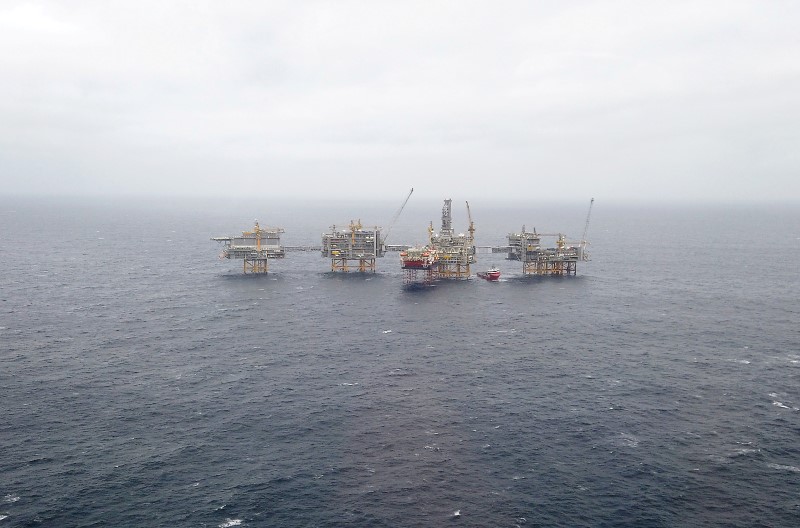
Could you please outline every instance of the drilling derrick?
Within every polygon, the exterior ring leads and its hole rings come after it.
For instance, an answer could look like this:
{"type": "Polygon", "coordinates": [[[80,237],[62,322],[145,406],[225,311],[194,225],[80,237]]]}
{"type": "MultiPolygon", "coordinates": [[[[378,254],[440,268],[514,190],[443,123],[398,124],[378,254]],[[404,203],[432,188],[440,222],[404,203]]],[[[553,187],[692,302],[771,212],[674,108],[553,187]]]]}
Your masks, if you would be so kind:
{"type": "Polygon", "coordinates": [[[211,240],[225,243],[220,258],[243,259],[243,273],[255,273],[260,274],[268,272],[268,259],[284,258],[285,254],[284,248],[280,243],[280,234],[286,232],[281,228],[261,227],[256,219],[253,231],[245,231],[240,235],[220,237],[215,237],[211,240]]]}
{"type": "Polygon", "coordinates": [[[453,232],[452,227],[452,199],[446,199],[443,206],[442,210],[441,223],[441,228],[440,235],[447,235],[452,236],[453,232]]]}
{"type": "Polygon", "coordinates": [[[348,272],[355,269],[359,272],[376,272],[376,258],[384,257],[384,247],[381,241],[381,231],[379,227],[365,229],[359,220],[358,222],[351,221],[349,227],[343,230],[337,230],[335,225],[331,227],[331,232],[322,235],[322,256],[331,259],[331,272],[348,272]]]}
{"type": "Polygon", "coordinates": [[[453,279],[465,279],[470,277],[470,264],[475,261],[474,233],[475,229],[472,221],[468,202],[467,209],[470,220],[468,235],[462,233],[456,235],[452,227],[452,214],[451,199],[446,199],[442,211],[441,229],[439,233],[434,233],[429,228],[430,246],[435,252],[436,262],[434,269],[434,278],[453,279]]]}

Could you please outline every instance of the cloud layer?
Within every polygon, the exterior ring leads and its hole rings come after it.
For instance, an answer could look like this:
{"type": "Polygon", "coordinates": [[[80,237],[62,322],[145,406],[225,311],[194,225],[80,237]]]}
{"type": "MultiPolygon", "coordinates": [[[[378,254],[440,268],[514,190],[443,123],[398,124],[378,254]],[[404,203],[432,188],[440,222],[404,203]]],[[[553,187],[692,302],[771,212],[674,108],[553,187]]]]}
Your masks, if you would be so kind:
{"type": "Polygon", "coordinates": [[[0,179],[6,193],[127,194],[217,194],[356,197],[396,196],[412,185],[422,194],[565,199],[725,201],[799,200],[800,46],[796,23],[800,18],[800,4],[791,1],[595,2],[238,2],[232,7],[220,2],[13,2],[0,5],[0,179]]]}

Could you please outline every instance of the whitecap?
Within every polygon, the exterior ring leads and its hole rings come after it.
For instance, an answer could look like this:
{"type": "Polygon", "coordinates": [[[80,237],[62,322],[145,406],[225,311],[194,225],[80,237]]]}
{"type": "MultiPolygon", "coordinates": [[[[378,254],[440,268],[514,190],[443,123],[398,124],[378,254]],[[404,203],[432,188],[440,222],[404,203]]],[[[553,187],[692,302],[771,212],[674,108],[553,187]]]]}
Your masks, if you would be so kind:
{"type": "Polygon", "coordinates": [[[772,404],[780,408],[789,409],[789,407],[780,402],[776,401],[773,401],[772,404]]]}
{"type": "Polygon", "coordinates": [[[783,465],[772,463],[768,463],[767,465],[769,468],[794,472],[800,472],[800,468],[793,466],[787,465],[783,465]]]}
{"type": "Polygon", "coordinates": [[[219,528],[227,528],[235,526],[239,526],[243,523],[241,519],[231,519],[229,518],[224,522],[219,525],[219,528]]]}
{"type": "Polygon", "coordinates": [[[453,517],[457,517],[461,516],[461,514],[460,510],[456,510],[452,515],[453,517]]]}
{"type": "Polygon", "coordinates": [[[726,456],[714,454],[708,456],[708,459],[715,463],[720,464],[728,464],[732,462],[731,458],[727,456],[726,456]]]}
{"type": "Polygon", "coordinates": [[[638,447],[639,441],[634,435],[627,433],[620,433],[620,438],[618,442],[615,442],[617,445],[627,447],[638,447]]]}
{"type": "Polygon", "coordinates": [[[385,330],[381,333],[385,334],[392,333],[392,330],[385,330]]]}
{"type": "Polygon", "coordinates": [[[9,494],[8,494],[4,496],[4,502],[10,503],[17,502],[20,498],[21,497],[15,495],[9,494]]]}
{"type": "Polygon", "coordinates": [[[9,518],[7,517],[9,516],[0,514],[0,520],[5,520],[3,519],[9,518]]]}

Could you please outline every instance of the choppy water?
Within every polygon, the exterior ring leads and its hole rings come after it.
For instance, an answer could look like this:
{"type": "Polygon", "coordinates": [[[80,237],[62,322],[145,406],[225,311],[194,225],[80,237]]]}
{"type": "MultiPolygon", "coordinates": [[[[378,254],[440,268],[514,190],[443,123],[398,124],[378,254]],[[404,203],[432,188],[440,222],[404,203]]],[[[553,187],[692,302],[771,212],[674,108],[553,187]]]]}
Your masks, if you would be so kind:
{"type": "MultiPolygon", "coordinates": [[[[774,526],[800,526],[800,272],[800,208],[612,208],[597,202],[590,231],[593,261],[579,266],[577,278],[522,280],[517,264],[482,255],[478,268],[499,264],[505,280],[444,283],[423,291],[403,291],[396,254],[381,260],[376,275],[332,275],[318,253],[292,253],[265,277],[241,276],[237,262],[217,260],[219,249],[208,237],[247,229],[254,218],[286,227],[285,244],[313,244],[327,227],[360,216],[365,224],[388,222],[396,205],[357,211],[357,206],[237,203],[145,203],[9,200],[0,201],[0,411],[0,526],[774,526]]],[[[480,244],[500,244],[507,231],[535,225],[541,231],[565,230],[578,238],[583,227],[584,207],[483,207],[472,204],[480,244]]],[[[393,231],[394,243],[423,241],[428,220],[437,221],[440,203],[411,205],[393,231]]],[[[459,211],[454,224],[466,225],[459,211]]]]}

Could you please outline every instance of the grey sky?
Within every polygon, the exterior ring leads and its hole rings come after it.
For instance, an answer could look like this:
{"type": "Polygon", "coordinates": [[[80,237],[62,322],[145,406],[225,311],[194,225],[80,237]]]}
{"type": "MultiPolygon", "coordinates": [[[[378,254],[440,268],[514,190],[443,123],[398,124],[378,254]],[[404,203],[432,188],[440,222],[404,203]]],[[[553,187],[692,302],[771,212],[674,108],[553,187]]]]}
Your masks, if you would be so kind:
{"type": "Polygon", "coordinates": [[[379,197],[397,201],[413,185],[416,196],[574,200],[717,201],[800,200],[800,1],[668,1],[342,2],[99,1],[92,2],[0,1],[0,193],[246,195],[250,196],[379,197]]]}

